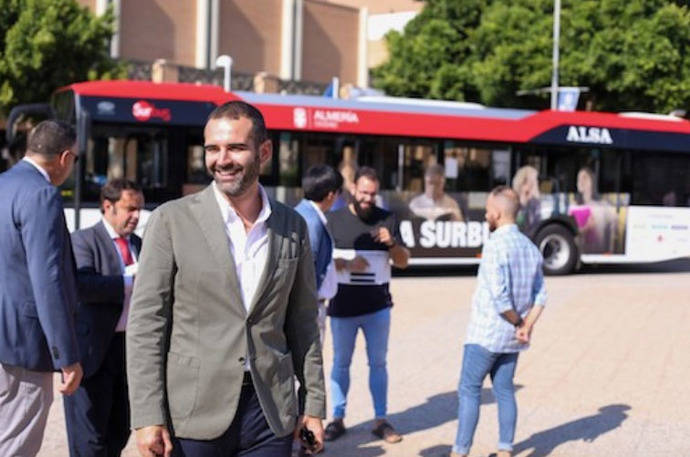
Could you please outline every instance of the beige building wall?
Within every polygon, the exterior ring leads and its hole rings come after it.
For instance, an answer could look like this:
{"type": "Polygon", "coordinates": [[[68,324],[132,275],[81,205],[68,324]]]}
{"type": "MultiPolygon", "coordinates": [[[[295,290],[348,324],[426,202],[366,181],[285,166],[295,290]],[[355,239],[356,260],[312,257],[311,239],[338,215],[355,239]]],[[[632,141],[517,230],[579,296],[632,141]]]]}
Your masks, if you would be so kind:
{"type": "Polygon", "coordinates": [[[147,61],[152,61],[163,58],[177,64],[189,66],[195,66],[196,48],[196,22],[197,2],[193,0],[178,0],[174,1],[166,0],[122,0],[120,4],[119,56],[123,58],[147,61]]]}
{"type": "Polygon", "coordinates": [[[388,49],[386,41],[382,39],[383,40],[368,41],[367,64],[368,68],[376,67],[382,64],[388,59],[389,55],[388,49]]]}
{"type": "Polygon", "coordinates": [[[371,14],[378,14],[396,12],[411,11],[420,12],[424,5],[424,2],[417,0],[324,0],[332,3],[359,8],[367,8],[370,15],[371,14]]]}
{"type": "Polygon", "coordinates": [[[281,18],[282,0],[220,0],[218,50],[218,55],[229,54],[233,59],[233,70],[248,73],[263,71],[276,75],[280,74],[281,52],[281,18]]]}
{"type": "Polygon", "coordinates": [[[358,74],[359,9],[338,5],[316,0],[304,0],[303,17],[302,58],[302,79],[307,81],[324,82],[330,81],[333,76],[339,76],[341,83],[356,83],[358,74]]]}

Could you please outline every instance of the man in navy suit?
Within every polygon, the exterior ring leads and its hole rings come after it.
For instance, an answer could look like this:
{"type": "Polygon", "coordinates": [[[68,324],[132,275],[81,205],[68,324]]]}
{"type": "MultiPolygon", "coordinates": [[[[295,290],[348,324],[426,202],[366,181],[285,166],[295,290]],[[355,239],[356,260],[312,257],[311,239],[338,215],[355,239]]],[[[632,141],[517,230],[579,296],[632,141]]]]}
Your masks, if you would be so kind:
{"type": "Polygon", "coordinates": [[[58,391],[71,395],[81,383],[82,371],[75,333],[74,312],[77,298],[74,263],[69,234],[65,224],[61,194],[57,187],[67,179],[77,158],[75,132],[69,125],[54,121],[42,121],[29,133],[25,158],[0,176],[0,294],[0,410],[0,456],[34,456],[39,452],[53,394],[53,370],[60,370],[63,376],[58,391]]]}
{"type": "Polygon", "coordinates": [[[326,227],[327,221],[325,215],[331,208],[337,197],[343,183],[343,176],[332,167],[327,165],[316,165],[309,168],[302,180],[302,186],[305,198],[294,208],[307,222],[311,247],[315,264],[316,284],[319,297],[319,308],[318,321],[322,344],[325,336],[326,302],[337,293],[337,279],[332,257],[333,251],[333,241],[326,227]]]}
{"type": "Polygon", "coordinates": [[[74,457],[115,457],[120,455],[128,440],[130,432],[128,395],[125,366],[125,333],[130,300],[141,240],[134,232],[138,225],[140,212],[144,204],[144,198],[140,187],[133,182],[123,179],[115,179],[105,184],[100,193],[102,220],[94,226],[73,233],[72,238],[77,265],[77,278],[80,302],[77,308],[76,322],[77,336],[84,368],[84,380],[73,396],[65,399],[64,404],[70,455],[74,457]]]}

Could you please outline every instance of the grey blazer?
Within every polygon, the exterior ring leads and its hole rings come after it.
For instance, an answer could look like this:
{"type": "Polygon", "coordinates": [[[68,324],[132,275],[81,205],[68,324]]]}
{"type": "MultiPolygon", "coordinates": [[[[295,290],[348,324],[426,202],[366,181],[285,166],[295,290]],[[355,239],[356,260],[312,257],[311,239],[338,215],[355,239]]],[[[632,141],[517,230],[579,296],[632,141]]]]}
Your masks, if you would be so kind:
{"type": "Polygon", "coordinates": [[[325,391],[317,315],[314,266],[305,222],[295,211],[271,199],[272,212],[267,222],[269,236],[268,259],[253,302],[246,312],[224,224],[211,185],[202,192],[166,203],[154,211],[147,225],[132,299],[127,332],[127,368],[133,428],[167,423],[177,437],[206,440],[218,437],[229,427],[236,413],[244,371],[245,356],[249,359],[254,386],[269,427],[279,437],[294,431],[298,408],[293,375],[297,376],[304,394],[304,414],[325,418],[325,391]]]}

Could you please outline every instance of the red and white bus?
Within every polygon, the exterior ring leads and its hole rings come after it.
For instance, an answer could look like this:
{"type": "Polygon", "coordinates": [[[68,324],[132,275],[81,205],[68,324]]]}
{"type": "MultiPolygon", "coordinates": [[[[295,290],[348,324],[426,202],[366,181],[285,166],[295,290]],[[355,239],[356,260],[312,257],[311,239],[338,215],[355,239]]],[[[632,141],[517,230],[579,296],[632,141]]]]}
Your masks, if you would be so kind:
{"type": "Polygon", "coordinates": [[[477,263],[488,232],[483,209],[488,191],[498,184],[512,185],[521,196],[520,226],[544,252],[547,273],[570,273],[580,263],[652,262],[690,256],[690,122],[676,117],[639,113],[561,112],[490,108],[468,103],[377,97],[340,100],[323,97],[235,92],[230,94],[215,86],[127,81],[98,81],[72,84],[58,91],[50,104],[56,117],[77,124],[82,157],[74,178],[64,185],[64,196],[71,205],[69,221],[74,226],[91,224],[100,216],[96,211],[99,189],[108,178],[123,176],[141,183],[149,206],[198,190],[209,182],[203,162],[203,125],[212,108],[228,100],[242,99],[258,107],[265,117],[274,147],[273,160],[262,170],[261,181],[271,195],[292,206],[301,198],[301,174],[312,164],[327,163],[339,168],[348,181],[357,166],[367,165],[377,169],[381,182],[381,205],[397,214],[403,240],[412,252],[412,265],[452,265],[477,263]],[[430,169],[436,174],[425,178],[430,169]]]}

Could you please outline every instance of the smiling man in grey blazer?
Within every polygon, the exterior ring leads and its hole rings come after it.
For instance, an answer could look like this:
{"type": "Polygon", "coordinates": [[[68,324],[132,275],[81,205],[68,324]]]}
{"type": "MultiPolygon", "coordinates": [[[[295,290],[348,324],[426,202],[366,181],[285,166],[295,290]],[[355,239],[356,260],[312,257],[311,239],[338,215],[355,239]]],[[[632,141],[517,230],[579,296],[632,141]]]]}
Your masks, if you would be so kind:
{"type": "Polygon", "coordinates": [[[204,133],[207,170],[215,181],[200,193],[166,203],[153,212],[146,231],[131,306],[127,335],[127,368],[132,419],[141,456],[176,455],[188,457],[225,456],[269,457],[290,455],[293,433],[305,427],[315,435],[314,453],[322,449],[325,396],[312,256],[305,222],[295,211],[267,197],[258,180],[261,165],[271,159],[272,148],[261,113],[249,104],[235,101],[219,107],[210,115],[204,133]],[[298,407],[293,375],[297,376],[304,391],[304,417],[297,418],[298,407]]]}

